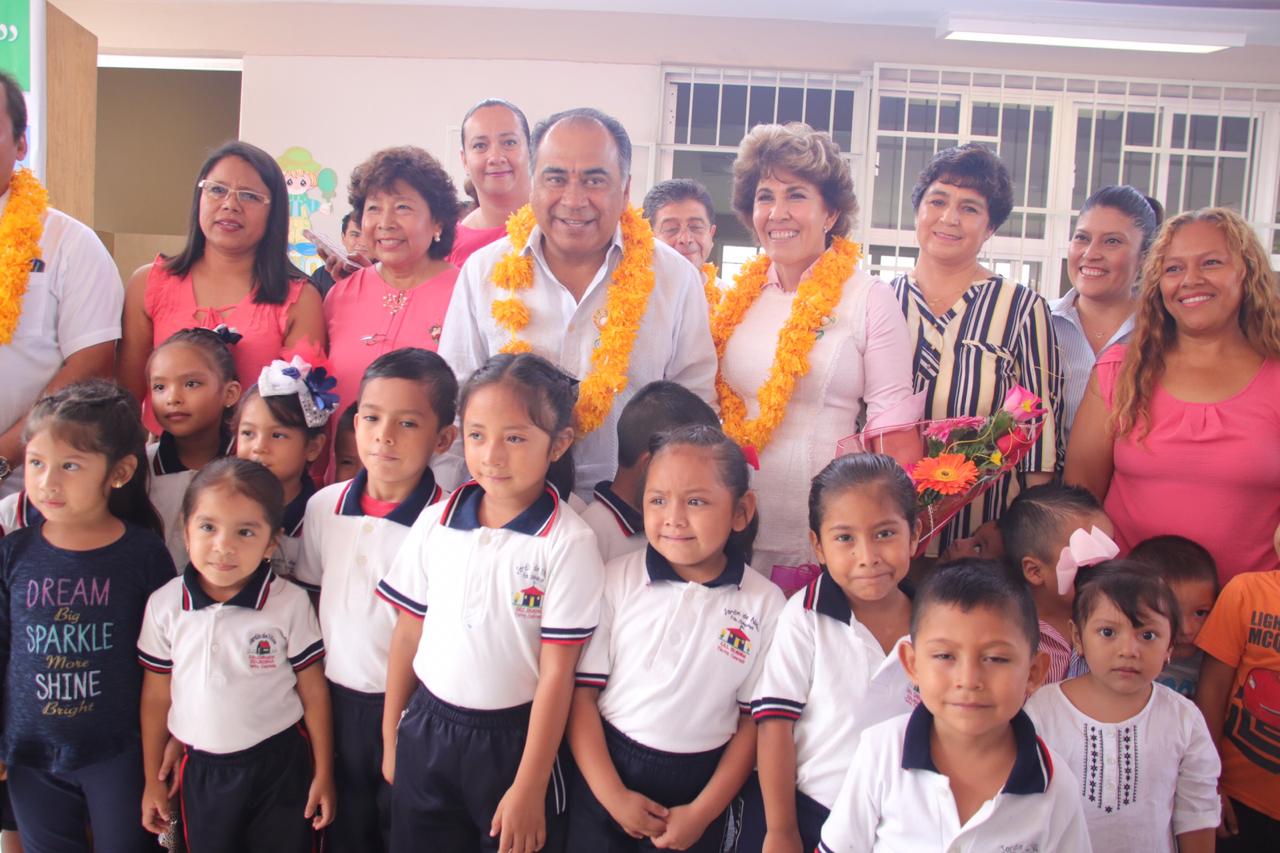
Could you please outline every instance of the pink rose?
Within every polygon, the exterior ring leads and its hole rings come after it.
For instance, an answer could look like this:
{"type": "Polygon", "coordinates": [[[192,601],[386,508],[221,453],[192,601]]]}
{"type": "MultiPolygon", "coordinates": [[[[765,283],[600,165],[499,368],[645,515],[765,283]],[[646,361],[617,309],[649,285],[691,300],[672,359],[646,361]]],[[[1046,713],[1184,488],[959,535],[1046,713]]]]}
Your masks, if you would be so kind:
{"type": "Polygon", "coordinates": [[[969,416],[962,416],[953,418],[932,421],[924,431],[926,437],[936,439],[945,443],[949,438],[952,431],[967,428],[980,429],[986,422],[985,418],[969,416]]]}
{"type": "Polygon", "coordinates": [[[1010,413],[1016,422],[1021,423],[1031,420],[1044,414],[1046,409],[1040,407],[1041,399],[1019,385],[1010,390],[1004,401],[1002,409],[1010,413]]]}

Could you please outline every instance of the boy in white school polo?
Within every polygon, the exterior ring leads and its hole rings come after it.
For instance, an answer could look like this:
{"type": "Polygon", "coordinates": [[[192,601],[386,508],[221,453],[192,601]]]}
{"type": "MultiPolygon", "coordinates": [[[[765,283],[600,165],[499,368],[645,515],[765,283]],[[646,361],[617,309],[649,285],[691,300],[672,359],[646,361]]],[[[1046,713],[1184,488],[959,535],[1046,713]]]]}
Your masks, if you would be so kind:
{"type": "Polygon", "coordinates": [[[362,467],[352,480],[331,485],[317,492],[307,504],[296,581],[319,594],[319,620],[328,644],[325,672],[331,687],[336,751],[335,780],[341,807],[325,838],[330,853],[371,853],[388,849],[391,791],[382,774],[383,748],[382,723],[387,677],[387,660],[397,612],[375,594],[379,583],[386,576],[410,530],[425,509],[445,497],[430,464],[434,455],[453,443],[457,382],[451,370],[437,354],[422,349],[405,348],[378,357],[365,372],[361,384],[362,401],[354,416],[357,451],[362,467]],[[397,423],[407,416],[425,422],[394,435],[397,423]],[[380,458],[388,447],[402,464],[390,466],[380,458]],[[400,500],[379,500],[372,495],[393,496],[400,500]]]}
{"type": "MultiPolygon", "coordinates": [[[[899,659],[899,646],[907,640],[903,636],[887,655],[871,632],[854,618],[847,595],[824,567],[818,578],[789,600],[781,613],[770,651],[752,701],[752,714],[758,725],[791,722],[795,747],[797,828],[807,850],[813,849],[848,769],[850,755],[867,727],[910,711],[920,701],[899,659]]],[[[744,842],[751,838],[754,850],[764,841],[763,808],[758,783],[753,779],[744,795],[744,842]]]]}
{"type": "Polygon", "coordinates": [[[997,562],[966,559],[937,567],[915,596],[910,643],[900,647],[903,665],[920,690],[921,703],[912,713],[875,725],[862,734],[850,768],[821,833],[820,853],[989,853],[993,851],[1088,853],[1091,849],[1076,782],[1067,766],[1041,742],[1029,717],[1021,709],[1026,693],[1042,679],[1047,660],[1036,652],[1039,630],[1035,607],[1026,587],[1007,578],[997,562]]]}
{"type": "Polygon", "coordinates": [[[40,512],[30,501],[24,488],[23,490],[0,498],[0,536],[13,531],[38,524],[43,518],[40,512]]]}
{"type": "Polygon", "coordinates": [[[592,502],[579,512],[595,533],[602,559],[606,564],[618,557],[645,547],[643,516],[639,506],[639,489],[650,454],[649,443],[653,435],[687,425],[700,424],[718,428],[720,423],[713,409],[685,387],[671,381],[660,380],[644,385],[624,407],[617,424],[618,468],[613,480],[602,481],[595,486],[592,502]]]}

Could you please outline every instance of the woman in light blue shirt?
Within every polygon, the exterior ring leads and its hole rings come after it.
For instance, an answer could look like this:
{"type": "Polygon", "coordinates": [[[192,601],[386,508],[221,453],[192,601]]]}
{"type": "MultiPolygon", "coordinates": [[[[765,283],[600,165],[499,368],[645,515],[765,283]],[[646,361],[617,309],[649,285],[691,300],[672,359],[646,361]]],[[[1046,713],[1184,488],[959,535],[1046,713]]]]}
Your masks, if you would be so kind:
{"type": "Polygon", "coordinates": [[[1083,205],[1068,248],[1068,276],[1073,288],[1051,305],[1053,325],[1059,344],[1059,363],[1064,374],[1065,417],[1062,425],[1063,447],[1098,356],[1111,345],[1127,340],[1133,329],[1137,283],[1145,254],[1164,215],[1161,205],[1132,186],[1107,186],[1093,193],[1083,205]]]}

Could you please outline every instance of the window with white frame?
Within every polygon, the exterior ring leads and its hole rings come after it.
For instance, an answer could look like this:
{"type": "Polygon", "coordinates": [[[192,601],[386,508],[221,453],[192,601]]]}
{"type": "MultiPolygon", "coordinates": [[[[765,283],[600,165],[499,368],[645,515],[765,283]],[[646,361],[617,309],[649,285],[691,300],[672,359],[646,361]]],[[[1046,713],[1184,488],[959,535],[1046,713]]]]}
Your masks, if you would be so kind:
{"type": "Polygon", "coordinates": [[[685,67],[664,69],[663,118],[660,175],[694,179],[707,187],[716,207],[716,248],[711,259],[720,265],[722,278],[728,280],[756,251],[755,240],[732,210],[732,167],[739,144],[749,128],[759,124],[801,121],[829,133],[853,164],[860,164],[865,136],[865,78],[854,75],[685,67]]]}

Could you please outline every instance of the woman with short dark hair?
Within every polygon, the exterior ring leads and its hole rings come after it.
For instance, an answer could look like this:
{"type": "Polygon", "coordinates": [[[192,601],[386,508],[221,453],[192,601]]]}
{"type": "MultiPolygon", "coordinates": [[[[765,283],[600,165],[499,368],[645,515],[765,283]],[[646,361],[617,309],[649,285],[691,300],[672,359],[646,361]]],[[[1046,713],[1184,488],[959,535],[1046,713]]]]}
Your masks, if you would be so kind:
{"type": "Polygon", "coordinates": [[[362,210],[361,225],[363,239],[377,262],[336,283],[326,298],[324,308],[330,339],[330,357],[338,383],[336,390],[343,405],[354,401],[364,369],[383,353],[410,346],[436,351],[458,271],[448,260],[456,236],[458,204],[454,183],[436,158],[421,148],[406,146],[380,150],[353,170],[348,192],[353,209],[362,210]]]}
{"type": "MultiPolygon", "coordinates": [[[[1058,461],[1062,397],[1057,345],[1047,302],[1035,292],[985,268],[978,259],[984,244],[1007,219],[1013,208],[1012,184],[1007,168],[992,151],[973,143],[940,151],[921,173],[912,192],[919,256],[915,268],[891,282],[911,332],[916,390],[925,392],[924,417],[930,419],[989,415],[1000,409],[1010,389],[1020,385],[1045,401],[1042,435],[1019,466],[1019,472],[1028,485],[1050,480],[1058,461]]],[[[1011,475],[998,481],[981,499],[964,508],[930,545],[931,551],[944,549],[952,539],[971,535],[985,521],[997,517],[1013,494],[1011,475]]]]}

